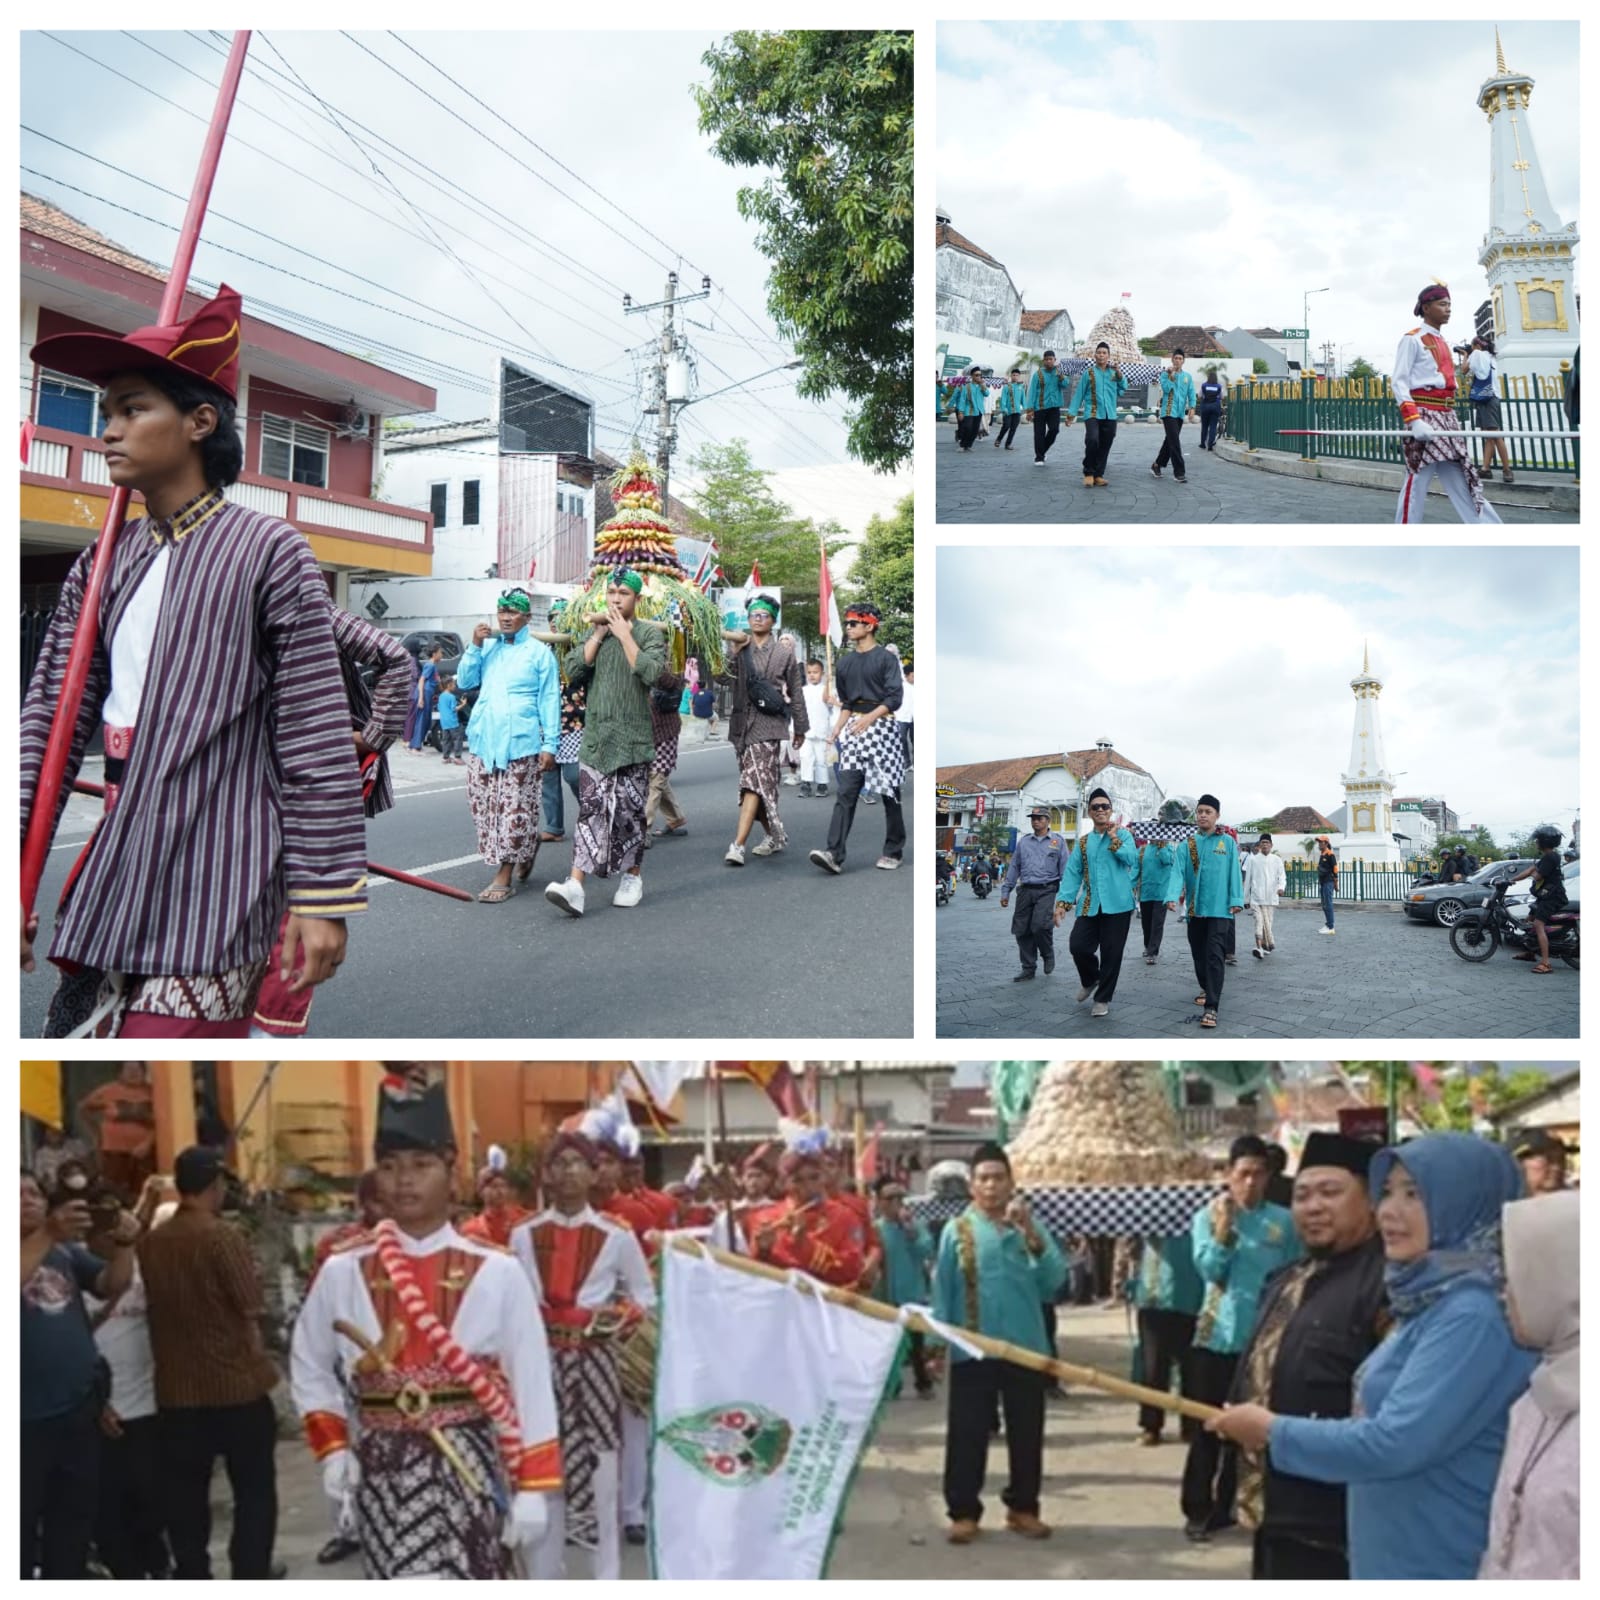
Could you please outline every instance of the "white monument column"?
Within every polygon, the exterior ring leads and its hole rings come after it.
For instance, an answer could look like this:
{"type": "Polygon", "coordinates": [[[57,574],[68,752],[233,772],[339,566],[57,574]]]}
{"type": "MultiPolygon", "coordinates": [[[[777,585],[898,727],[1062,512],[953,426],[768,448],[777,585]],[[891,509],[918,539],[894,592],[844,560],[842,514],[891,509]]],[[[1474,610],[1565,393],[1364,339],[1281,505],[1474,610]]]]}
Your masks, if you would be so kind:
{"type": "Polygon", "coordinates": [[[1369,654],[1365,649],[1361,674],[1350,682],[1356,704],[1350,756],[1343,780],[1346,808],[1346,829],[1340,848],[1341,861],[1357,859],[1374,864],[1401,865],[1401,852],[1393,837],[1393,779],[1388,768],[1382,742],[1378,703],[1383,683],[1370,671],[1369,654]]]}
{"type": "Polygon", "coordinates": [[[1491,217],[1478,257],[1489,285],[1497,357],[1507,396],[1514,398],[1560,398],[1560,365],[1570,361],[1578,340],[1578,320],[1574,292],[1574,252],[1579,240],[1576,222],[1563,223],[1549,200],[1528,117],[1534,80],[1528,74],[1508,70],[1496,28],[1496,71],[1481,87],[1477,99],[1490,124],[1491,217]]]}

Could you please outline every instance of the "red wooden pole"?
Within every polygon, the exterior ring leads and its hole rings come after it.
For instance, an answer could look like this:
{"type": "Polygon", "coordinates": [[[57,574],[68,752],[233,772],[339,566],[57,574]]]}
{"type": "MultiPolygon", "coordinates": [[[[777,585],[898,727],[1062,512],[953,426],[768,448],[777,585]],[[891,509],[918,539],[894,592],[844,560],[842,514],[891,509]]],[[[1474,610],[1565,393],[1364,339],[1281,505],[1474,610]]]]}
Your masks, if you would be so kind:
{"type": "MultiPolygon", "coordinates": [[[[84,593],[79,622],[70,649],[62,689],[33,798],[22,854],[21,897],[25,916],[32,914],[53,832],[56,810],[98,632],[100,606],[116,539],[127,511],[129,491],[113,486],[84,593]]],[[[157,314],[158,325],[178,322],[187,283],[247,53],[250,31],[235,32],[173,260],[157,314]]]]}

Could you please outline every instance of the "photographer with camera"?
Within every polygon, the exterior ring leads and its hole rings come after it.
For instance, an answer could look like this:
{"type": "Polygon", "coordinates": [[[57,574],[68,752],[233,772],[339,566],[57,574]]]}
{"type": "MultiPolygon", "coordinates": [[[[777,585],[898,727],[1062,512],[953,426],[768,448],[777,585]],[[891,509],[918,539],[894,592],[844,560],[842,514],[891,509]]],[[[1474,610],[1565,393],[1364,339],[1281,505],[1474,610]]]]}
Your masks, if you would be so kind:
{"type": "Polygon", "coordinates": [[[100,1419],[110,1394],[109,1372],[96,1347],[82,1296],[88,1291],[105,1300],[120,1295],[131,1282],[139,1223],[105,1191],[98,1202],[68,1190],[53,1205],[36,1177],[25,1169],[21,1175],[21,1412],[22,1565],[23,1577],[84,1578],[97,1507],[100,1419]],[[80,1242],[94,1227],[104,1238],[108,1256],[92,1255],[80,1242]]]}

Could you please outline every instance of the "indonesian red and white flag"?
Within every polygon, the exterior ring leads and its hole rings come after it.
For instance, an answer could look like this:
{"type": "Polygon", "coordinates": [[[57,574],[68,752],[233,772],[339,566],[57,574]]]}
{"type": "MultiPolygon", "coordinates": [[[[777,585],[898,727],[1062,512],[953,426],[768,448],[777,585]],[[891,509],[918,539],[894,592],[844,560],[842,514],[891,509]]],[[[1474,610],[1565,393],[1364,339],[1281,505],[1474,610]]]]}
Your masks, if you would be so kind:
{"type": "Polygon", "coordinates": [[[819,536],[819,546],[821,550],[821,565],[819,585],[819,612],[824,631],[835,647],[843,643],[842,621],[830,578],[825,546],[819,536]]]}

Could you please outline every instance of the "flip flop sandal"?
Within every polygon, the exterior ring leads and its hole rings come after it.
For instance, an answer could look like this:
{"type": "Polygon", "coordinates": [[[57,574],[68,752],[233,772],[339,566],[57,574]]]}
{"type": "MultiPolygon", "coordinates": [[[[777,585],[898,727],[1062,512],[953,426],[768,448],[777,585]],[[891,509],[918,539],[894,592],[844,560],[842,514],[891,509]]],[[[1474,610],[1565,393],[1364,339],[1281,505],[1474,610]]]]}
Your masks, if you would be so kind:
{"type": "Polygon", "coordinates": [[[1203,1006],[1206,1004],[1207,998],[1204,994],[1195,997],[1194,1004],[1203,1006]]]}
{"type": "Polygon", "coordinates": [[[1531,968],[1531,971],[1536,974],[1548,974],[1554,970],[1549,964],[1543,963],[1538,963],[1531,968]]]}
{"type": "Polygon", "coordinates": [[[479,893],[477,898],[480,903],[492,905],[502,903],[515,896],[516,889],[514,884],[502,885],[491,884],[479,893]]]}
{"type": "Polygon", "coordinates": [[[1214,1012],[1208,1011],[1203,1014],[1199,1026],[1206,1029],[1214,1029],[1218,1026],[1217,1017],[1214,1012]]]}
{"type": "Polygon", "coordinates": [[[563,831],[556,833],[539,833],[538,838],[540,843],[551,842],[559,842],[564,840],[566,836],[563,831]]]}

